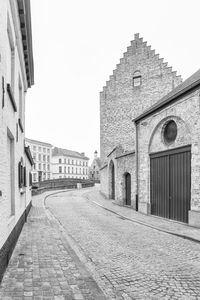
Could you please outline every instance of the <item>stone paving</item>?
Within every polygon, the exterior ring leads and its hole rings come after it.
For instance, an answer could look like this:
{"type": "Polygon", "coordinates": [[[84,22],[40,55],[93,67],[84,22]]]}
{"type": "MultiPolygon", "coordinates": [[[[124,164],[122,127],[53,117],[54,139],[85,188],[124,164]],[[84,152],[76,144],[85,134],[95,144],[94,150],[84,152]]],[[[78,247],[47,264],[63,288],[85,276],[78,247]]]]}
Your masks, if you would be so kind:
{"type": "MultiPolygon", "coordinates": [[[[46,200],[46,205],[50,210],[62,224],[69,239],[75,247],[81,260],[81,254],[87,262],[87,266],[93,274],[96,274],[95,279],[106,294],[108,299],[162,299],[200,299],[200,244],[192,241],[188,240],[144,226],[140,224],[132,222],[121,216],[114,214],[107,210],[103,209],[92,202],[103,203],[103,201],[109,201],[102,198],[102,202],[98,191],[80,190],[52,196],[46,200]]],[[[179,228],[185,228],[183,224],[178,224],[179,228]]],[[[174,223],[172,222],[167,225],[172,227],[174,223]]],[[[162,219],[158,219],[162,223],[162,219]]]]}
{"type": "Polygon", "coordinates": [[[7,300],[14,300],[29,299],[40,300],[44,299],[48,300],[52,299],[59,300],[82,300],[86,299],[95,300],[104,300],[106,298],[88,271],[72,249],[62,234],[55,220],[48,218],[44,208],[42,199],[44,195],[34,197],[32,207],[26,224],[25,224],[16,246],[0,287],[0,299],[7,300]]]}
{"type": "Polygon", "coordinates": [[[190,240],[199,241],[200,243],[200,229],[190,226],[186,224],[166,219],[151,215],[145,215],[138,212],[129,207],[116,205],[113,200],[108,200],[99,193],[99,186],[96,186],[93,192],[88,193],[84,193],[86,198],[94,203],[104,207],[124,217],[139,223],[145,224],[152,227],[152,228],[156,228],[162,231],[181,236],[190,240]]]}

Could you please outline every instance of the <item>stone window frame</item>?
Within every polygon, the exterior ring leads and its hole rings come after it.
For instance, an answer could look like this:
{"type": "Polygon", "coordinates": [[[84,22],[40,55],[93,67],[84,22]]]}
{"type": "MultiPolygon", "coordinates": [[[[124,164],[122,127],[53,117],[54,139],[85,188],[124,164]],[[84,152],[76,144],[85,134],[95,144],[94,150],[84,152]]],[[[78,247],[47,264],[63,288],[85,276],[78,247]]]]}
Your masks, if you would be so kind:
{"type": "Polygon", "coordinates": [[[132,81],[134,89],[135,88],[136,88],[140,87],[142,83],[142,79],[141,72],[138,70],[136,70],[133,74],[132,81]],[[139,84],[136,83],[139,82],[139,84]]]}
{"type": "Polygon", "coordinates": [[[169,118],[171,119],[166,120],[162,127],[162,131],[161,131],[163,143],[168,146],[174,143],[175,143],[175,142],[177,138],[178,132],[178,128],[177,123],[173,118],[169,118]],[[176,134],[175,138],[171,141],[168,141],[165,136],[165,131],[168,124],[172,122],[174,122],[176,125],[176,134]]]}

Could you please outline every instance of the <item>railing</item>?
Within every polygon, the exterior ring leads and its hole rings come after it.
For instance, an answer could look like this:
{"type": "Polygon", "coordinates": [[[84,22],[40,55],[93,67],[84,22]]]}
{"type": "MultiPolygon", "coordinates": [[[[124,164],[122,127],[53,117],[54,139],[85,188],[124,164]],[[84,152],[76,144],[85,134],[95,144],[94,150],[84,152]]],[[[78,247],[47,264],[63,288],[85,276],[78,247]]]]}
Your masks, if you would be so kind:
{"type": "Polygon", "coordinates": [[[89,180],[73,179],[52,179],[54,180],[49,180],[43,181],[36,183],[33,184],[32,195],[37,195],[42,193],[46,191],[54,190],[71,189],[76,189],[81,187],[83,188],[90,187],[94,186],[94,181],[89,180]]]}

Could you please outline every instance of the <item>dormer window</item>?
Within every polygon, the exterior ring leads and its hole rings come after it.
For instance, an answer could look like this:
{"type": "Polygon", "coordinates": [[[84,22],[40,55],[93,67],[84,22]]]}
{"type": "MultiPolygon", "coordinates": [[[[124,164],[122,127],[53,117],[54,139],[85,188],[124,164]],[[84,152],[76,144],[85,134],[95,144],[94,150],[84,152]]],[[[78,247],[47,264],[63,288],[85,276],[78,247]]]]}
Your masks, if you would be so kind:
{"type": "Polygon", "coordinates": [[[141,85],[141,75],[140,71],[135,71],[133,77],[133,86],[136,87],[141,85]]]}

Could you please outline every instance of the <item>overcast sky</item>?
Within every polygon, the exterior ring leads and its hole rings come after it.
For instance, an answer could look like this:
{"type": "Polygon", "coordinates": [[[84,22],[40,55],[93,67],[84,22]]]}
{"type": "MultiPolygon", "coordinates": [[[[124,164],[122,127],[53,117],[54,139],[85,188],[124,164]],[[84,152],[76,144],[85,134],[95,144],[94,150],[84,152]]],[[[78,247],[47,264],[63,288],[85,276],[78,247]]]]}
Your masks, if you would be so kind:
{"type": "Polygon", "coordinates": [[[200,0],[194,0],[81,0],[31,0],[32,16],[33,43],[35,76],[35,85],[28,91],[26,101],[26,137],[50,143],[58,147],[83,152],[92,159],[95,150],[99,151],[100,138],[99,121],[99,94],[114,69],[133,39],[135,33],[139,33],[144,39],[174,70],[185,79],[191,75],[200,68],[200,0]]]}

